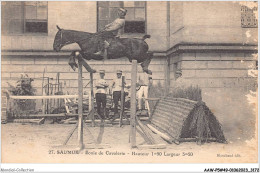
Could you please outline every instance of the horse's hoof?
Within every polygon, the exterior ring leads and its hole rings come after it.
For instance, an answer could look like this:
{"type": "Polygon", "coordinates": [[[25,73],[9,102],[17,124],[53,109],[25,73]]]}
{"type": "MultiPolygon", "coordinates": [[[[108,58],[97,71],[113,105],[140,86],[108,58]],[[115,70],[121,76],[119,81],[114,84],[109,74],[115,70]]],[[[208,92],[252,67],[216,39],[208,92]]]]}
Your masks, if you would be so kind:
{"type": "Polygon", "coordinates": [[[146,71],[146,69],[144,70],[143,71],[150,75],[152,75],[152,71],[147,69],[146,71]]]}
{"type": "Polygon", "coordinates": [[[73,65],[69,64],[71,68],[75,71],[75,67],[73,65]]]}
{"type": "Polygon", "coordinates": [[[76,71],[76,67],[74,66],[71,68],[75,71],[76,71]]]}

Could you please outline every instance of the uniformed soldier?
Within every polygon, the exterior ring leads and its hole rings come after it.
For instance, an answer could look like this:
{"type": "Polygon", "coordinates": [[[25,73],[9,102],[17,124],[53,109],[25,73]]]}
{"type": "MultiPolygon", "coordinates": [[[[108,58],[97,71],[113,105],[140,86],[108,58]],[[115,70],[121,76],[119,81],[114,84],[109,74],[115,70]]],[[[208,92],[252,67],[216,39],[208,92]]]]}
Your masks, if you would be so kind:
{"type": "Polygon", "coordinates": [[[106,99],[107,89],[109,85],[108,84],[104,78],[105,74],[105,71],[104,70],[100,70],[100,78],[96,83],[96,93],[95,97],[96,95],[97,112],[103,120],[104,119],[107,117],[106,112],[106,99]],[[100,110],[103,110],[103,114],[101,113],[102,111],[100,110]]]}
{"type": "Polygon", "coordinates": [[[118,18],[116,19],[111,23],[105,26],[104,30],[100,32],[102,37],[105,39],[104,44],[105,45],[101,44],[100,49],[98,52],[94,53],[94,55],[99,55],[103,56],[104,54],[104,49],[107,49],[109,46],[109,42],[106,40],[109,38],[117,37],[118,38],[122,35],[124,31],[125,21],[125,16],[127,12],[127,10],[122,8],[119,8],[118,11],[118,18]]]}
{"type": "Polygon", "coordinates": [[[121,96],[122,80],[122,72],[123,71],[119,70],[117,72],[117,78],[113,80],[112,85],[113,95],[114,109],[114,113],[116,117],[118,114],[118,105],[119,99],[121,102],[121,96]]]}
{"type": "Polygon", "coordinates": [[[139,87],[137,93],[138,105],[138,109],[141,110],[142,108],[142,101],[144,98],[145,105],[145,109],[150,110],[149,107],[148,101],[146,100],[148,97],[148,93],[149,89],[150,81],[152,81],[152,76],[145,73],[141,73],[143,74],[138,75],[138,79],[137,86],[139,87]]]}

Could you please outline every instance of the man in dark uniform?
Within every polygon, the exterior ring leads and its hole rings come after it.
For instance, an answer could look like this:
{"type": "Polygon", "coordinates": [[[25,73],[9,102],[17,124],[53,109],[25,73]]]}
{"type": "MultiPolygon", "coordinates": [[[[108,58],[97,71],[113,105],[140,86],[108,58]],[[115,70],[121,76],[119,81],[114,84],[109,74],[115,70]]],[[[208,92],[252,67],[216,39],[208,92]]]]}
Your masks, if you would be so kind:
{"type": "Polygon", "coordinates": [[[107,89],[109,85],[108,84],[105,80],[104,78],[105,74],[105,71],[104,70],[100,70],[100,78],[96,83],[96,93],[95,97],[96,95],[97,112],[103,120],[104,119],[107,117],[106,112],[106,99],[107,89]],[[101,110],[101,106],[102,104],[102,108],[101,110]],[[102,111],[103,113],[103,114],[101,113],[102,111]]]}
{"type": "Polygon", "coordinates": [[[113,94],[114,110],[114,115],[115,117],[118,116],[118,105],[119,99],[121,102],[121,97],[122,81],[122,72],[123,71],[119,70],[117,72],[117,78],[113,80],[112,86],[113,94]]]}

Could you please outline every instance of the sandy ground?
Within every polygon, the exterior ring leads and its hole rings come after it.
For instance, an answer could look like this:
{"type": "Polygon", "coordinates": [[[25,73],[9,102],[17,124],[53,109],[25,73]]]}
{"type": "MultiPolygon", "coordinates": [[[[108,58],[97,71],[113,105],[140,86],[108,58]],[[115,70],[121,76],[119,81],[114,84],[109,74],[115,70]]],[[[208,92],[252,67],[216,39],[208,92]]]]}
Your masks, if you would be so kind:
{"type": "MultiPolygon", "coordinates": [[[[2,124],[1,130],[2,136],[2,162],[5,163],[224,163],[222,162],[228,163],[257,162],[257,140],[251,139],[253,140],[245,142],[241,139],[231,138],[232,134],[225,134],[227,139],[231,139],[228,144],[213,143],[206,143],[200,146],[193,142],[180,143],[180,145],[172,144],[168,144],[154,133],[153,136],[157,142],[166,145],[167,149],[131,149],[129,141],[129,136],[130,126],[128,125],[121,127],[117,125],[101,127],[88,127],[92,135],[84,129],[84,143],[86,147],[93,146],[93,137],[100,145],[104,145],[102,149],[86,149],[77,154],[75,150],[77,146],[77,129],[71,138],[66,147],[54,147],[62,144],[71,130],[76,125],[72,124],[50,124],[46,123],[41,125],[24,124],[14,123],[10,123],[6,124],[2,124]],[[218,156],[219,154],[223,156],[218,156]]],[[[138,145],[143,144],[144,140],[138,133],[136,139],[138,145]]]]}

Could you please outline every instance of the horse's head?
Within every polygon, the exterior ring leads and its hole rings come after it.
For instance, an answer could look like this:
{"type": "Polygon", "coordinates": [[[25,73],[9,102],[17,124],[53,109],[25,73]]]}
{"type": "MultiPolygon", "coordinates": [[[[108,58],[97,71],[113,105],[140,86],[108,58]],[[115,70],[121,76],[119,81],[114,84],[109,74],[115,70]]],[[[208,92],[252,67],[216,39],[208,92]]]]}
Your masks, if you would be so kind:
{"type": "Polygon", "coordinates": [[[56,28],[57,26],[58,31],[55,36],[54,42],[53,45],[53,49],[58,52],[58,51],[62,50],[61,49],[65,44],[63,42],[62,35],[63,29],[61,29],[57,24],[56,28]]]}

